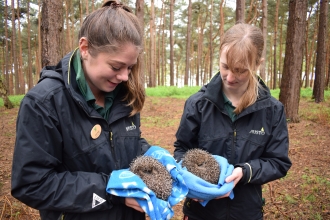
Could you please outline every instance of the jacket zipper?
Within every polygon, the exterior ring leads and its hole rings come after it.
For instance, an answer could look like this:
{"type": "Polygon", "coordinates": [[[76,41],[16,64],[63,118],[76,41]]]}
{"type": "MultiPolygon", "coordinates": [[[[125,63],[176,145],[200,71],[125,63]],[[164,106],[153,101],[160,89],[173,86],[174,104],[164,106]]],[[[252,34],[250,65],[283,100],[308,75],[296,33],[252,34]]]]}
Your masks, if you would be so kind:
{"type": "Polygon", "coordinates": [[[110,132],[110,146],[111,152],[115,161],[115,168],[118,169],[119,169],[118,166],[116,157],[113,141],[113,137],[112,139],[113,134],[111,130],[110,132]]]}
{"type": "Polygon", "coordinates": [[[235,126],[234,126],[233,130],[233,134],[232,149],[232,153],[230,161],[231,164],[234,164],[235,160],[234,162],[235,158],[235,149],[237,138],[237,132],[235,126]]]}
{"type": "MultiPolygon", "coordinates": [[[[237,139],[237,135],[236,124],[235,122],[233,123],[232,121],[233,127],[233,136],[232,147],[231,151],[232,149],[231,161],[228,162],[231,164],[235,163],[234,162],[235,154],[235,147],[237,139]]],[[[230,219],[230,203],[228,199],[227,202],[227,219],[230,219]]],[[[205,99],[210,102],[223,114],[228,116],[229,118],[229,115],[225,112],[220,110],[216,104],[215,106],[215,103],[208,99],[205,99]]],[[[238,119],[236,117],[235,121],[238,119]]]]}

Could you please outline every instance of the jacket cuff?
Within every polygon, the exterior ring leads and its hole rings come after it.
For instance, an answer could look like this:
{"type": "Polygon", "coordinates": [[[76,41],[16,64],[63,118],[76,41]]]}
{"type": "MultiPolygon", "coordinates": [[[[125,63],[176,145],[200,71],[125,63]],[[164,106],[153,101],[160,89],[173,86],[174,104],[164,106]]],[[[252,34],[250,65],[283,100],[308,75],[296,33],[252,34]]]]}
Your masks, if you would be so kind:
{"type": "Polygon", "coordinates": [[[250,182],[252,177],[252,168],[250,164],[248,163],[239,163],[241,164],[237,164],[233,167],[237,168],[235,167],[240,167],[242,168],[243,176],[239,182],[240,183],[244,184],[244,185],[250,182]]]}
{"type": "Polygon", "coordinates": [[[108,202],[109,202],[114,205],[121,205],[125,204],[125,197],[121,197],[110,194],[107,194],[107,198],[108,202]]]}

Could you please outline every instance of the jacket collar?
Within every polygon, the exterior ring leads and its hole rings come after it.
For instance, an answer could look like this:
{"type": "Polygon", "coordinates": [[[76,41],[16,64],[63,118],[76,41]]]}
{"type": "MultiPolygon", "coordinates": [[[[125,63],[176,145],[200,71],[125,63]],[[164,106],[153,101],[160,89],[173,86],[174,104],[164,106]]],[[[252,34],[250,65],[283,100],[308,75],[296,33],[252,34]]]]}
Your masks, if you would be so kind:
{"type": "MultiPolygon", "coordinates": [[[[212,102],[215,105],[221,110],[225,109],[224,108],[224,99],[222,93],[222,79],[219,71],[211,80],[208,84],[202,87],[200,91],[204,93],[203,97],[208,100],[212,102]]],[[[250,111],[251,110],[257,110],[257,109],[265,107],[265,103],[263,101],[267,99],[271,96],[269,88],[265,85],[264,81],[258,76],[258,80],[261,87],[259,90],[258,99],[257,97],[256,105],[249,106],[246,110],[250,111]]]]}

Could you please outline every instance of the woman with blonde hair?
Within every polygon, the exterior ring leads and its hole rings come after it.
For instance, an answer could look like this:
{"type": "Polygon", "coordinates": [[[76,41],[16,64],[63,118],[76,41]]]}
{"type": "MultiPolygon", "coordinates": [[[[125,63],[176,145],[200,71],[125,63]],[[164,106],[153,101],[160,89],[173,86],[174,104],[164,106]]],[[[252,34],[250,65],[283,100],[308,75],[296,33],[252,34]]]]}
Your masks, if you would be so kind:
{"type": "Polygon", "coordinates": [[[201,198],[186,198],[183,209],[184,215],[184,220],[206,220],[239,219],[252,220],[263,219],[263,202],[261,185],[285,176],[291,166],[291,162],[288,156],[289,139],[285,114],[283,106],[279,101],[272,97],[269,90],[262,80],[257,75],[257,71],[263,60],[262,55],[264,40],[260,29],[252,25],[238,23],[225,32],[221,45],[220,66],[220,72],[215,75],[208,84],[202,87],[200,91],[190,97],[186,102],[180,124],[176,136],[174,157],[179,161],[189,149],[200,148],[212,154],[226,158],[230,164],[234,165],[234,171],[225,179],[226,183],[234,182],[233,191],[216,197],[203,206],[201,198]],[[230,197],[233,192],[234,198],[230,197]]]}

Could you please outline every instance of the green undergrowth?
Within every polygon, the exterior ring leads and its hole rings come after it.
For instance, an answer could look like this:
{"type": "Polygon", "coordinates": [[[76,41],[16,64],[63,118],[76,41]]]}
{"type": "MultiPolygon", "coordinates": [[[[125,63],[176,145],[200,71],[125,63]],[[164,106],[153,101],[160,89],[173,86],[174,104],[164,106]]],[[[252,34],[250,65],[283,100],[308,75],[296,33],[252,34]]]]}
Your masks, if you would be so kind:
{"type": "MultiPolygon", "coordinates": [[[[13,95],[9,96],[9,99],[15,107],[18,107],[20,103],[24,96],[25,95],[13,95]]],[[[0,98],[0,107],[3,107],[4,105],[3,100],[4,99],[0,98]]]]}

